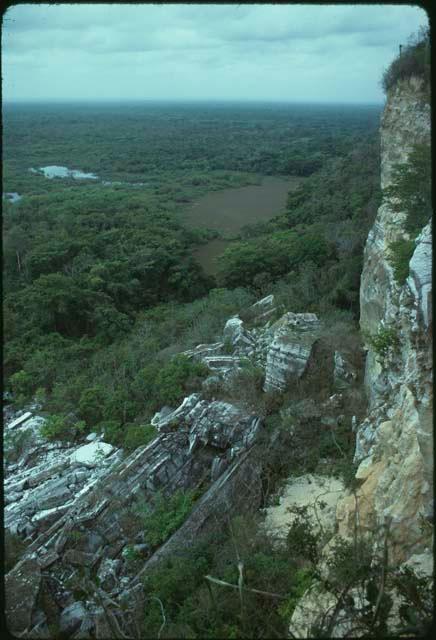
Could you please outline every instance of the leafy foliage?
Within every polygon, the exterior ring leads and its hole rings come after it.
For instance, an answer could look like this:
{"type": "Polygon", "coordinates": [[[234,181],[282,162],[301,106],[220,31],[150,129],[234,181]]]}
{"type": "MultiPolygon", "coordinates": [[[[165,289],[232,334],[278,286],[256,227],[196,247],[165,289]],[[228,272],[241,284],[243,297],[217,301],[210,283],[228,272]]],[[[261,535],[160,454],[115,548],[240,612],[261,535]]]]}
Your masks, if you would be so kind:
{"type": "Polygon", "coordinates": [[[50,440],[74,440],[76,436],[84,432],[86,426],[84,421],[77,421],[72,417],[61,415],[50,415],[40,429],[41,435],[50,440]]]}
{"type": "Polygon", "coordinates": [[[169,498],[160,493],[156,494],[153,498],[152,504],[139,505],[136,510],[141,517],[143,525],[144,536],[148,543],[154,546],[157,546],[166,540],[184,521],[191,510],[197,495],[192,491],[185,492],[178,490],[169,498]]]}
{"type": "Polygon", "coordinates": [[[308,506],[295,506],[292,510],[294,517],[290,528],[287,535],[287,547],[292,557],[300,557],[308,560],[315,566],[318,560],[318,541],[309,518],[308,517],[308,506]]]}
{"type": "Polygon", "coordinates": [[[370,136],[344,157],[326,159],[321,170],[304,180],[301,185],[289,193],[286,213],[264,223],[245,227],[241,235],[243,242],[232,244],[222,257],[222,277],[225,282],[242,282],[247,286],[251,286],[261,295],[273,292],[283,298],[282,291],[286,292],[286,306],[296,311],[327,311],[335,308],[351,310],[358,318],[360,277],[363,260],[363,247],[370,227],[373,222],[380,199],[378,154],[377,141],[370,136]],[[298,254],[301,248],[303,255],[298,254]]]}
{"type": "Polygon", "coordinates": [[[128,451],[134,451],[137,447],[146,445],[154,439],[157,435],[157,429],[152,425],[143,425],[131,424],[126,427],[122,447],[128,451]]]}
{"type": "MultiPolygon", "coordinates": [[[[228,316],[250,305],[257,293],[279,276],[296,283],[295,273],[307,274],[326,291],[333,281],[338,287],[331,304],[357,305],[355,293],[349,293],[358,279],[359,257],[339,270],[342,283],[334,273],[328,283],[319,276],[338,260],[330,256],[332,240],[320,229],[309,229],[302,234],[283,223],[263,228],[262,233],[272,235],[263,249],[255,232],[252,245],[232,250],[223,282],[232,287],[241,283],[250,289],[208,291],[215,283],[203,274],[191,256],[193,247],[214,236],[205,229],[188,229],[183,225],[184,207],[199,195],[225,187],[259,182],[254,170],[270,175],[314,172],[307,180],[313,181],[306,194],[312,207],[317,201],[315,190],[325,183],[315,176],[376,133],[378,108],[299,107],[171,106],[80,107],[36,105],[5,109],[4,126],[5,151],[4,174],[5,190],[20,192],[24,197],[16,206],[5,202],[4,231],[5,287],[4,309],[6,385],[10,388],[11,376],[23,371],[16,400],[23,405],[39,387],[45,389],[46,409],[56,414],[78,411],[89,429],[104,421],[114,434],[128,423],[146,424],[159,403],[176,403],[182,390],[188,392],[197,374],[183,378],[182,367],[164,369],[173,354],[196,344],[217,339],[228,316]],[[55,162],[95,173],[112,184],[68,179],[48,179],[27,169],[55,162]],[[155,378],[161,370],[162,398],[156,391],[155,378]]],[[[319,292],[307,288],[312,306],[320,299],[319,292]]],[[[358,202],[365,203],[366,191],[358,202]]],[[[366,166],[360,159],[354,165],[366,166]]]]}
{"type": "Polygon", "coordinates": [[[319,266],[324,264],[333,254],[333,250],[323,237],[312,232],[298,234],[291,230],[272,233],[247,242],[232,246],[226,250],[221,258],[221,277],[224,284],[230,287],[251,285],[259,273],[264,273],[269,281],[287,273],[297,266],[307,261],[312,261],[319,266]]]}
{"type": "Polygon", "coordinates": [[[385,190],[385,194],[390,200],[390,205],[395,212],[404,212],[406,216],[403,229],[414,239],[432,216],[431,187],[432,182],[431,167],[431,153],[429,144],[415,144],[411,151],[406,163],[398,164],[394,168],[391,185],[385,190]]]}
{"type": "Polygon", "coordinates": [[[402,239],[394,242],[390,243],[389,248],[390,252],[389,261],[394,270],[394,275],[396,280],[399,285],[404,285],[409,274],[409,264],[416,246],[415,241],[411,240],[402,239]]]}
{"type": "Polygon", "coordinates": [[[170,362],[163,366],[156,362],[142,368],[137,385],[138,390],[143,392],[147,400],[147,407],[151,412],[165,405],[175,406],[187,395],[197,389],[202,378],[208,375],[209,370],[203,363],[191,361],[188,357],[181,354],[174,357],[170,362]]]}
{"type": "Polygon", "coordinates": [[[166,613],[166,625],[162,630],[161,637],[201,637],[206,638],[229,637],[269,637],[273,634],[284,638],[289,622],[286,618],[284,604],[291,608],[290,597],[295,599],[310,579],[309,574],[296,571],[293,561],[286,549],[273,546],[268,538],[254,532],[258,525],[247,517],[234,519],[226,531],[217,532],[214,539],[209,539],[191,549],[189,553],[179,557],[175,556],[149,572],[144,578],[144,587],[150,603],[148,607],[143,633],[148,637],[156,636],[163,624],[159,604],[152,598],[159,598],[166,613]],[[245,591],[241,602],[237,590],[213,585],[204,580],[207,573],[237,586],[239,575],[236,550],[243,565],[243,586],[279,594],[277,599],[245,591]]]}
{"type": "Polygon", "coordinates": [[[370,343],[374,351],[379,358],[383,359],[391,352],[399,346],[399,338],[396,329],[392,327],[379,326],[377,334],[368,337],[370,343]]]}

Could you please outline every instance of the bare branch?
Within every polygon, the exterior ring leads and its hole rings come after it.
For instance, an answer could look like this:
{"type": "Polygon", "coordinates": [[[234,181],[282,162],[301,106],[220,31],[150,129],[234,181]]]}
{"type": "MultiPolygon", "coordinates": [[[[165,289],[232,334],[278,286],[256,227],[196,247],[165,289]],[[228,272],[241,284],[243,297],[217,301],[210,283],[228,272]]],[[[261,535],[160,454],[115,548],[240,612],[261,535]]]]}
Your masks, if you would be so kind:
{"type": "MultiPolygon", "coordinates": [[[[286,600],[288,596],[282,596],[284,595],[264,591],[246,587],[242,587],[242,590],[270,597],[286,600]]],[[[241,588],[237,585],[235,585],[208,575],[205,575],[205,579],[210,581],[216,584],[238,590],[241,588]]]]}
{"type": "Polygon", "coordinates": [[[374,611],[372,622],[372,628],[374,627],[378,616],[381,602],[385,589],[386,577],[386,573],[388,562],[388,537],[391,520],[392,519],[388,519],[385,525],[385,531],[383,551],[383,561],[382,566],[380,586],[378,595],[374,611]]]}
{"type": "Polygon", "coordinates": [[[156,596],[149,596],[148,599],[152,600],[156,600],[159,604],[161,611],[162,619],[163,621],[161,626],[158,632],[158,640],[160,640],[161,634],[166,624],[166,619],[165,612],[162,601],[156,596]]]}

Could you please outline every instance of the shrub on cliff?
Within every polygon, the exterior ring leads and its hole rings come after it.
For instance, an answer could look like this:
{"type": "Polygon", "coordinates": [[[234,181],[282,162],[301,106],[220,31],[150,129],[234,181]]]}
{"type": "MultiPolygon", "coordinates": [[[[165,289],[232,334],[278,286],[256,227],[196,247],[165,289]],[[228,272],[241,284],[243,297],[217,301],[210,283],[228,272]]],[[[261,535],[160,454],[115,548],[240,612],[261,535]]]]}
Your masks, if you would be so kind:
{"type": "Polygon", "coordinates": [[[84,421],[78,421],[73,415],[50,415],[40,429],[41,435],[49,440],[55,441],[58,440],[73,441],[77,436],[85,431],[86,425],[84,421]]]}
{"type": "Polygon", "coordinates": [[[394,352],[400,346],[400,341],[396,331],[393,327],[387,327],[380,325],[377,333],[372,335],[367,334],[366,337],[368,341],[375,353],[379,361],[383,361],[389,354],[394,352]]]}
{"type": "Polygon", "coordinates": [[[138,505],[137,511],[143,522],[143,530],[147,542],[153,546],[157,546],[164,542],[173,532],[181,526],[192,509],[197,494],[192,490],[184,492],[179,490],[169,497],[159,493],[155,494],[151,505],[145,504],[138,505]]]}
{"type": "Polygon", "coordinates": [[[398,164],[394,167],[391,185],[385,190],[384,195],[390,199],[391,208],[396,212],[403,212],[407,215],[404,224],[405,231],[414,238],[428,221],[432,215],[431,188],[431,150],[429,144],[416,144],[411,150],[406,163],[398,164]]]}
{"type": "Polygon", "coordinates": [[[208,375],[209,370],[203,363],[191,361],[187,356],[180,354],[164,365],[156,361],[150,363],[140,370],[140,375],[135,384],[135,391],[143,395],[147,412],[153,412],[165,405],[177,406],[185,396],[198,390],[202,380],[208,375]]]}
{"type": "Polygon", "coordinates": [[[409,264],[416,246],[414,240],[408,240],[402,239],[390,244],[389,247],[390,252],[389,261],[394,270],[395,279],[399,285],[404,285],[409,274],[409,264]]]}
{"type": "Polygon", "coordinates": [[[385,195],[390,201],[392,211],[405,214],[404,225],[404,230],[410,237],[393,242],[389,245],[390,255],[389,260],[394,270],[395,278],[400,285],[404,284],[409,274],[409,264],[415,248],[414,240],[432,216],[431,187],[431,152],[429,144],[415,144],[406,163],[398,164],[394,167],[392,183],[385,191],[385,195]]]}
{"type": "Polygon", "coordinates": [[[140,446],[146,445],[154,439],[158,434],[157,430],[153,425],[129,424],[125,430],[123,444],[123,448],[131,452],[140,446]]]}

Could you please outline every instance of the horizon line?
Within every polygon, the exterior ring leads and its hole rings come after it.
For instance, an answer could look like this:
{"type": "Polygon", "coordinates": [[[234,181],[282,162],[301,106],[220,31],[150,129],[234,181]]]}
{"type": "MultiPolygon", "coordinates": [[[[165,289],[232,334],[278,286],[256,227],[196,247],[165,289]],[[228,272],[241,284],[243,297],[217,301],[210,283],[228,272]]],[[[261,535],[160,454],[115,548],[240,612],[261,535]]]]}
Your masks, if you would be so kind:
{"type": "Polygon", "coordinates": [[[13,99],[3,99],[3,105],[12,104],[104,104],[108,103],[115,104],[142,103],[170,103],[174,104],[199,103],[254,104],[274,104],[283,105],[300,104],[339,105],[366,105],[381,106],[385,103],[382,101],[345,101],[303,100],[258,99],[226,98],[108,98],[104,99],[68,98],[15,98],[13,99]]]}

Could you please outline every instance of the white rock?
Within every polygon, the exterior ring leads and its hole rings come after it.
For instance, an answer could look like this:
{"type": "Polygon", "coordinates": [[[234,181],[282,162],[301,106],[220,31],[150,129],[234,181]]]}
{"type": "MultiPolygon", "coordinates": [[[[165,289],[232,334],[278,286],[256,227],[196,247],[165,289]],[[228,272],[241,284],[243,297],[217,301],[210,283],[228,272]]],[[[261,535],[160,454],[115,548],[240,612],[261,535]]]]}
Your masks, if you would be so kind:
{"type": "Polygon", "coordinates": [[[213,371],[228,371],[239,366],[241,361],[239,357],[229,356],[208,356],[203,358],[203,362],[207,367],[213,371]]]}
{"type": "Polygon", "coordinates": [[[90,468],[97,466],[101,460],[109,455],[115,449],[112,445],[102,442],[93,442],[83,446],[76,450],[70,457],[70,462],[73,464],[77,464],[86,466],[90,468]]]}
{"type": "Polygon", "coordinates": [[[415,573],[422,576],[426,576],[431,577],[433,574],[434,566],[434,562],[433,553],[430,551],[426,551],[419,554],[414,554],[405,562],[403,566],[407,566],[413,569],[415,573]]]}
{"type": "Polygon", "coordinates": [[[162,410],[154,416],[151,422],[152,425],[157,427],[159,430],[179,421],[184,418],[199,401],[200,399],[200,394],[196,393],[189,396],[185,397],[181,405],[171,412],[165,412],[165,416],[162,416],[162,410]]]}
{"type": "Polygon", "coordinates": [[[274,303],[274,296],[275,295],[271,294],[254,303],[250,308],[250,309],[257,310],[260,308],[263,312],[264,311],[266,307],[271,307],[274,303]]]}
{"type": "Polygon", "coordinates": [[[431,322],[432,314],[431,315],[432,273],[432,249],[431,222],[423,230],[417,240],[417,245],[410,262],[409,268],[410,274],[407,281],[418,303],[425,326],[428,327],[431,322]]]}
{"type": "Polygon", "coordinates": [[[243,321],[237,316],[229,319],[226,323],[223,332],[224,337],[227,337],[233,340],[242,332],[243,328],[243,321]]]}
{"type": "Polygon", "coordinates": [[[17,427],[22,424],[30,418],[32,417],[32,413],[30,412],[25,412],[25,413],[7,425],[9,429],[12,429],[17,427]]]}
{"type": "Polygon", "coordinates": [[[169,415],[175,411],[175,409],[167,406],[163,406],[159,412],[156,412],[150,422],[151,426],[156,426],[169,415]]]}

